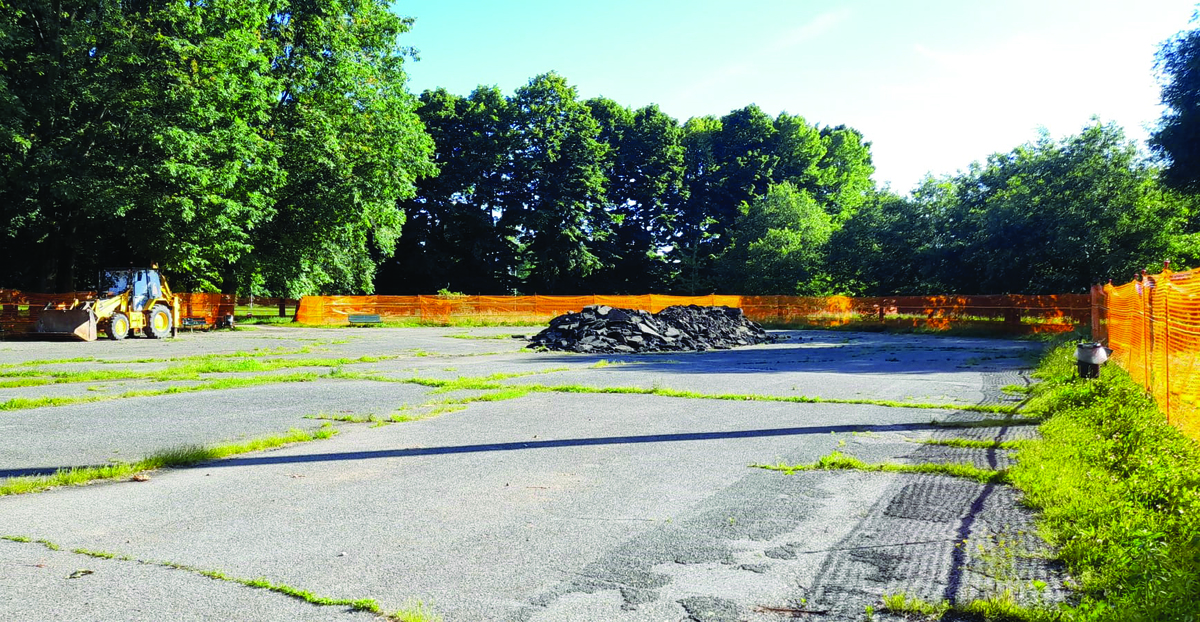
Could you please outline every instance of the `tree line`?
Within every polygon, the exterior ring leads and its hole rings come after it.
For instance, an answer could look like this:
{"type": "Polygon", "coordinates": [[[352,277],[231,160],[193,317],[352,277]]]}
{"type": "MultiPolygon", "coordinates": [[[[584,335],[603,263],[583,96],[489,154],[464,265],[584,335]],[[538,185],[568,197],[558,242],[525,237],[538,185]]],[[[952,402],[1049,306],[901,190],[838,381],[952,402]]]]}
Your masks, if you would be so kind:
{"type": "Polygon", "coordinates": [[[1190,61],[1200,47],[1194,32],[1165,43],[1159,61],[1168,111],[1147,155],[1116,126],[1095,119],[1061,140],[1046,135],[949,176],[929,177],[905,196],[876,184],[867,137],[845,125],[819,125],[793,114],[769,115],[756,106],[680,122],[653,105],[634,110],[603,96],[584,100],[564,76],[547,72],[509,94],[485,85],[464,96],[435,88],[416,97],[408,92],[402,36],[412,24],[376,0],[52,0],[0,0],[0,285],[39,291],[68,291],[89,286],[98,267],[158,263],[181,289],[278,295],[388,293],[734,293],[749,294],[1062,293],[1171,261],[1176,266],[1194,265],[1200,254],[1192,117],[1200,106],[1190,61]]]}

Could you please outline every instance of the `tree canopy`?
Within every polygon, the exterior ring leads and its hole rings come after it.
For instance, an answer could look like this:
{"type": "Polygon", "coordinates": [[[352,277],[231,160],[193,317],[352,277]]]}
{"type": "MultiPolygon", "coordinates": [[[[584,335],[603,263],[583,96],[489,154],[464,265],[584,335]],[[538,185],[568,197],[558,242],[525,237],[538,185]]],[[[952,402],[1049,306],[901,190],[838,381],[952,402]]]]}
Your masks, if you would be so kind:
{"type": "Polygon", "coordinates": [[[200,4],[178,0],[155,3],[128,3],[109,0],[14,0],[0,25],[0,98],[5,104],[0,151],[0,197],[8,264],[20,256],[36,259],[4,276],[14,285],[61,291],[89,284],[96,267],[156,263],[182,277],[183,287],[218,287],[230,292],[262,279],[280,293],[298,294],[321,290],[370,291],[375,255],[390,255],[403,219],[395,201],[413,193],[415,179],[435,171],[428,159],[433,147],[414,112],[402,67],[405,52],[396,39],[410,24],[376,0],[216,0],[200,4]]]}
{"type": "Polygon", "coordinates": [[[609,293],[752,294],[1053,293],[1073,291],[1168,260],[1192,266],[1200,253],[1200,212],[1194,195],[1200,184],[1200,33],[1185,32],[1163,45],[1158,59],[1167,111],[1151,143],[1159,160],[1149,160],[1116,126],[1095,120],[1071,137],[1045,135],[952,175],[927,179],[905,197],[875,185],[870,142],[854,127],[816,124],[787,111],[773,116],[755,105],[679,122],[654,105],[633,109],[603,96],[584,100],[566,77],[552,72],[536,76],[510,94],[486,85],[465,96],[434,88],[415,97],[407,91],[403,37],[412,24],[379,0],[165,0],[153,4],[92,0],[0,0],[0,285],[45,291],[87,288],[98,267],[159,263],[179,288],[295,295],[314,293],[609,293]]]}

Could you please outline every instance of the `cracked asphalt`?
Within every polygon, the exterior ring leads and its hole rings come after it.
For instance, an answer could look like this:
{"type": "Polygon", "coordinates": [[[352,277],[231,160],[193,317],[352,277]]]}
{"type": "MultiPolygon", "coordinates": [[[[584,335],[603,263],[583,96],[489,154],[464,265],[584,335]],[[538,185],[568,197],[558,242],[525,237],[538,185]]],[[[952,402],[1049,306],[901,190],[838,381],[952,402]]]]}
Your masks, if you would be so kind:
{"type": "MultiPolygon", "coordinates": [[[[954,405],[1019,403],[1003,386],[1025,384],[1039,345],[1025,341],[813,331],[786,332],[781,343],[707,353],[607,357],[526,352],[513,334],[532,334],[536,329],[263,329],[187,335],[175,340],[78,343],[0,341],[0,370],[129,370],[170,366],[165,359],[250,352],[271,359],[386,357],[365,362],[308,366],[316,380],[0,411],[0,479],[137,458],[177,446],[238,441],[331,424],[341,432],[333,438],[150,474],[149,481],[101,483],[0,498],[0,534],[34,541],[0,540],[0,620],[364,620],[374,616],[339,605],[324,606],[162,565],[168,563],[272,582],[332,599],[373,599],[388,613],[419,602],[446,621],[729,620],[859,620],[887,594],[903,592],[934,601],[968,602],[1007,590],[1029,604],[1064,599],[1063,575],[1012,487],[931,475],[840,471],[785,474],[750,465],[810,462],[835,450],[872,462],[965,462],[989,469],[1011,465],[1011,451],[922,445],[924,439],[1012,440],[1033,436],[1034,426],[947,428],[930,422],[983,419],[954,405]],[[447,397],[481,395],[481,390],[441,393],[415,379],[477,378],[495,374],[511,385],[665,388],[702,393],[879,400],[946,404],[943,410],[876,405],[722,400],[623,394],[536,392],[421,418],[447,397]],[[383,425],[333,422],[316,416],[386,416],[411,415],[415,420],[383,425]],[[74,550],[105,551],[127,560],[89,557],[74,550]],[[81,357],[99,360],[30,364],[81,357]]],[[[199,381],[95,380],[0,389],[0,403],[16,397],[114,395],[199,381]]]]}

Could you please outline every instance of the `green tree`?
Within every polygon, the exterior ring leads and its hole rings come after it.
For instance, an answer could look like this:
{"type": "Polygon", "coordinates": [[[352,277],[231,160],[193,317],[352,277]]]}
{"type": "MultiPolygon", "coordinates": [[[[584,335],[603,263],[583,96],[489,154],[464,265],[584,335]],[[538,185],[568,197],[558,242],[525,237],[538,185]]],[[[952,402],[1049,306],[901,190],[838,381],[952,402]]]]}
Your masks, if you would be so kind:
{"type": "Polygon", "coordinates": [[[2,276],[24,287],[74,290],[78,275],[105,265],[159,263],[182,287],[235,289],[264,281],[273,292],[297,294],[316,290],[369,291],[376,259],[390,253],[403,218],[395,200],[411,193],[414,179],[433,170],[427,159],[430,146],[404,89],[403,54],[395,38],[409,26],[376,1],[307,0],[298,4],[275,0],[229,0],[126,3],[101,0],[6,0],[0,24],[0,99],[6,106],[0,126],[0,201],[6,260],[29,256],[2,276]]]}
{"type": "Polygon", "coordinates": [[[943,215],[944,202],[938,202],[937,182],[930,177],[914,193],[914,198],[907,198],[885,191],[872,193],[858,211],[833,233],[828,246],[827,263],[833,292],[848,295],[930,294],[948,292],[939,279],[941,272],[938,237],[949,224],[943,215]]]}
{"type": "Polygon", "coordinates": [[[105,264],[161,262],[168,271],[202,271],[218,257],[239,257],[249,251],[248,232],[270,214],[267,195],[280,180],[270,143],[258,134],[253,124],[271,105],[271,86],[259,78],[267,63],[254,52],[266,3],[217,0],[197,7],[185,2],[120,3],[109,0],[21,0],[5,4],[0,35],[0,99],[6,104],[0,145],[0,199],[7,249],[26,258],[8,279],[43,290],[74,290],[78,274],[105,264]]]}
{"type": "Polygon", "coordinates": [[[274,195],[275,217],[255,230],[255,256],[250,262],[229,262],[223,278],[223,290],[232,292],[250,274],[262,272],[271,291],[293,295],[312,293],[372,293],[377,264],[393,254],[405,217],[397,202],[414,195],[416,179],[436,172],[430,159],[434,147],[414,110],[417,102],[407,91],[403,61],[409,50],[398,45],[398,37],[409,30],[412,20],[395,16],[381,0],[278,0],[266,27],[264,42],[272,55],[270,76],[278,86],[278,97],[263,130],[280,149],[280,164],[287,176],[287,185],[274,195]]]}
{"type": "Polygon", "coordinates": [[[604,164],[607,148],[598,138],[600,129],[587,106],[578,100],[576,90],[560,75],[549,73],[534,78],[510,99],[510,119],[514,141],[509,178],[512,190],[500,224],[515,232],[516,256],[514,265],[527,291],[543,293],[577,292],[585,278],[603,266],[594,251],[596,244],[610,236],[611,217],[605,209],[604,164]]]}
{"type": "Polygon", "coordinates": [[[505,175],[510,155],[512,131],[508,124],[507,101],[496,87],[479,87],[466,99],[440,89],[422,93],[418,113],[437,146],[435,159],[440,171],[438,175],[420,180],[416,196],[402,202],[407,217],[395,257],[386,263],[380,279],[389,292],[418,294],[447,289],[464,292],[505,292],[512,287],[504,260],[512,255],[507,242],[512,233],[501,229],[498,222],[507,189],[505,175]]]}
{"type": "Polygon", "coordinates": [[[1119,127],[1094,121],[1079,134],[1056,142],[1046,135],[1009,153],[993,155],[984,166],[977,165],[955,180],[955,203],[946,218],[952,235],[940,239],[941,250],[953,259],[946,262],[945,283],[960,293],[1056,293],[1085,290],[1090,284],[1109,279],[1125,280],[1137,270],[1172,258],[1173,240],[1184,234],[1189,204],[1163,190],[1157,182],[1157,172],[1141,157],[1135,144],[1127,140],[1119,127]]]}
{"type": "Polygon", "coordinates": [[[1159,126],[1150,139],[1151,148],[1167,163],[1162,174],[1169,186],[1193,192],[1200,190],[1200,30],[1193,29],[1182,33],[1163,43],[1157,57],[1157,67],[1162,85],[1161,100],[1165,107],[1159,126]]]}
{"type": "Polygon", "coordinates": [[[747,294],[786,294],[807,293],[811,283],[822,271],[825,247],[834,229],[833,220],[822,206],[807,191],[798,189],[789,181],[769,186],[765,195],[744,205],[741,215],[732,230],[732,242],[720,259],[720,271],[724,276],[724,291],[747,294]]]}
{"type": "Polygon", "coordinates": [[[606,98],[596,98],[586,102],[600,127],[599,140],[609,146],[605,163],[607,209],[612,225],[612,235],[599,246],[602,269],[587,283],[597,291],[619,293],[641,293],[661,290],[669,280],[670,268],[665,251],[672,243],[683,200],[684,151],[681,143],[682,133],[678,122],[653,105],[633,112],[606,98]]]}

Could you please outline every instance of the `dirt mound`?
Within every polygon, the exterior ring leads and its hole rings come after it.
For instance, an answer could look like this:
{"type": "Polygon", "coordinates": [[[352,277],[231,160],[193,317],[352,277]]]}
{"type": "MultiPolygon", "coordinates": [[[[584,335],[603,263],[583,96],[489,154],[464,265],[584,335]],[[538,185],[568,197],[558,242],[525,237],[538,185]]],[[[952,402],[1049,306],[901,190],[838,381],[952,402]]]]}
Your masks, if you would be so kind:
{"type": "Polygon", "coordinates": [[[770,335],[757,324],[745,318],[741,309],[727,307],[671,306],[655,314],[646,311],[615,308],[604,305],[586,306],[581,312],[562,315],[551,320],[549,327],[531,338],[532,347],[550,350],[589,353],[613,353],[701,351],[773,342],[777,339],[770,335]]]}

